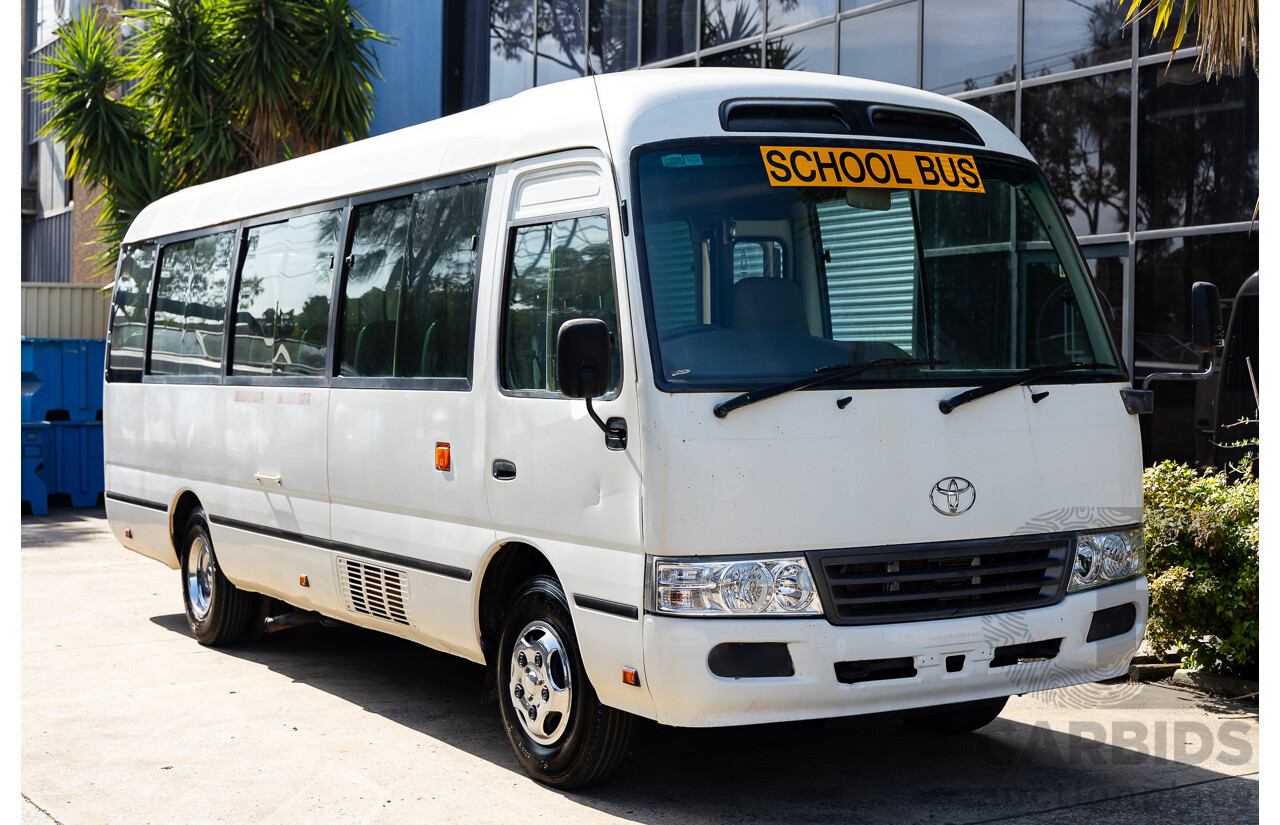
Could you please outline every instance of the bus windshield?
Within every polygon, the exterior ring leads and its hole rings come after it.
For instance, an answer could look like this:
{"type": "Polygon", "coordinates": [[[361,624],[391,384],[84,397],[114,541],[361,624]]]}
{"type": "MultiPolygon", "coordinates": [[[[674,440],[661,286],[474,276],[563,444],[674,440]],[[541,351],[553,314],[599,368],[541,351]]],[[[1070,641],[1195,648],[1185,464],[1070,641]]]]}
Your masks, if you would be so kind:
{"type": "Polygon", "coordinates": [[[1115,378],[1120,362],[1092,286],[1041,175],[1029,164],[964,155],[933,155],[908,168],[910,152],[834,146],[811,148],[716,143],[650,149],[637,157],[638,207],[646,299],[659,386],[668,390],[740,390],[798,378],[824,367],[885,358],[927,362],[865,372],[823,387],[887,381],[956,384],[1064,362],[1103,365],[1071,373],[1073,380],[1102,375],[1115,378]],[[851,186],[846,177],[861,171],[866,182],[882,173],[888,185],[851,186]],[[884,158],[902,156],[891,166],[884,158]]]}

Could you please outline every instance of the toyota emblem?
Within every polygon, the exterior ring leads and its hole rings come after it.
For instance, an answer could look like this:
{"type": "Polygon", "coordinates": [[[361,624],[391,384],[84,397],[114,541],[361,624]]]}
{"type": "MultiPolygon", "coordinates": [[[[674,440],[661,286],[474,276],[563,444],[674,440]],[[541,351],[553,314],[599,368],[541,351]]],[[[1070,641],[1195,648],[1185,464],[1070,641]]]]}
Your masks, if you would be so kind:
{"type": "Polygon", "coordinates": [[[933,507],[938,513],[948,516],[957,516],[969,510],[976,501],[976,493],[973,484],[965,478],[959,477],[948,477],[940,480],[931,489],[930,500],[933,507]]]}

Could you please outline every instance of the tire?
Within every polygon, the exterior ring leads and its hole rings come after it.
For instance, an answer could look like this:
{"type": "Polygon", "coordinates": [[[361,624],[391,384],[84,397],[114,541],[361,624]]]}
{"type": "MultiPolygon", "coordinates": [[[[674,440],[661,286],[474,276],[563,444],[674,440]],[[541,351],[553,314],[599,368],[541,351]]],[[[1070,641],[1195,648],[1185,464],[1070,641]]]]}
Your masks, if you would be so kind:
{"type": "Polygon", "coordinates": [[[522,767],[535,781],[561,789],[579,788],[602,781],[615,772],[629,752],[634,717],[601,704],[586,676],[563,589],[554,577],[542,575],[530,578],[519,587],[506,612],[498,651],[497,678],[501,716],[509,740],[522,767]]]}
{"type": "Polygon", "coordinates": [[[261,596],[238,589],[225,578],[218,566],[204,512],[198,509],[191,514],[181,549],[181,577],[185,611],[192,634],[201,645],[221,646],[235,643],[253,635],[260,627],[263,604],[261,596]]]}
{"type": "Polygon", "coordinates": [[[924,732],[948,735],[955,735],[968,733],[978,730],[996,719],[1005,707],[1009,697],[1006,697],[943,705],[904,715],[901,720],[911,727],[924,732]]]}

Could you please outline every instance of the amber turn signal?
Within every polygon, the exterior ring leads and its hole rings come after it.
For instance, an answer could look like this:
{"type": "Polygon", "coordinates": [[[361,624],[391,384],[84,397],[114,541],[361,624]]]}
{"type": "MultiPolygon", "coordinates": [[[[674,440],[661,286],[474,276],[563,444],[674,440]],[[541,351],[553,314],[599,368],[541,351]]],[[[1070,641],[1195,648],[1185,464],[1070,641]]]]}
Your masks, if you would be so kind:
{"type": "Polygon", "coordinates": [[[640,686],[637,669],[628,667],[624,667],[622,671],[622,681],[626,684],[638,687],[640,686]]]}
{"type": "Polygon", "coordinates": [[[449,443],[443,442],[437,442],[435,449],[435,467],[438,471],[447,472],[451,469],[451,456],[449,443]]]}

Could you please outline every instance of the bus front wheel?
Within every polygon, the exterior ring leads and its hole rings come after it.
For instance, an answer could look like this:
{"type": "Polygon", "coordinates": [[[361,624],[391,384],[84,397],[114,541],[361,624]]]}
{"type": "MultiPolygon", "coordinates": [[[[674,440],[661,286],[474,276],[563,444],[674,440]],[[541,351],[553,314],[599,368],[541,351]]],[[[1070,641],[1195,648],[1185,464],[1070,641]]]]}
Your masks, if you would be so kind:
{"type": "Polygon", "coordinates": [[[210,646],[228,645],[241,640],[252,633],[256,621],[260,621],[258,596],[241,590],[226,579],[219,568],[204,513],[197,509],[190,517],[182,548],[181,571],[185,611],[192,634],[200,644],[210,646]]]}
{"type": "Polygon", "coordinates": [[[566,597],[557,579],[542,574],[528,579],[518,590],[507,611],[497,657],[500,713],[509,739],[522,768],[537,781],[562,789],[583,787],[604,780],[618,768],[629,750],[633,719],[630,714],[602,705],[585,675],[566,597]]]}

